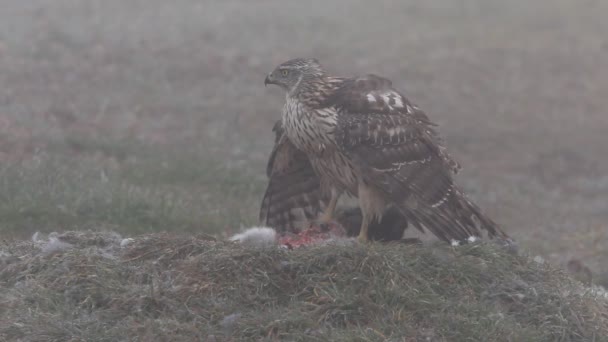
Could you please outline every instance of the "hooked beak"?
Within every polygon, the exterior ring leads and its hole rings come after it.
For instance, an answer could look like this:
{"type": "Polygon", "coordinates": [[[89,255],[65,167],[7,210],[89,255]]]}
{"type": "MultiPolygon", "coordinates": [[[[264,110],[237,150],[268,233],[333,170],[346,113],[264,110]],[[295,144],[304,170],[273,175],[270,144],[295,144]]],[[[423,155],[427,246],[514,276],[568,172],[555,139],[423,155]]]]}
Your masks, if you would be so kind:
{"type": "Polygon", "coordinates": [[[265,79],[264,83],[265,87],[269,84],[274,84],[274,81],[272,77],[272,74],[268,74],[265,79]]]}

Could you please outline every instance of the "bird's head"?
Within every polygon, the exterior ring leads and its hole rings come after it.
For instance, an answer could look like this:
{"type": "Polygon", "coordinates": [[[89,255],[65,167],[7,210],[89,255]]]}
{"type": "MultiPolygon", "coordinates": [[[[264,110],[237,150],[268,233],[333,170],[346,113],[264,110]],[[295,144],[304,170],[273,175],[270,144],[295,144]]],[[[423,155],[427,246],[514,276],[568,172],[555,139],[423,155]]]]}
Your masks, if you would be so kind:
{"type": "Polygon", "coordinates": [[[312,58],[297,58],[285,62],[276,67],[275,70],[268,74],[265,80],[265,85],[274,84],[280,87],[289,93],[293,93],[296,90],[303,80],[322,77],[325,73],[322,67],[316,59],[312,58]]]}

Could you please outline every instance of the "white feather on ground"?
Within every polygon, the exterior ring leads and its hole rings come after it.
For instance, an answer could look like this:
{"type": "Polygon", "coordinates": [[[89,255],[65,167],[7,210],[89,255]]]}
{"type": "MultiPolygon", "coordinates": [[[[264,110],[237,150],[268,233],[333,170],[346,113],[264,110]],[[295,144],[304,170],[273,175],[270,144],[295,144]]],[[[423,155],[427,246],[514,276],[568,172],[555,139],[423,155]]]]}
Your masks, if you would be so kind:
{"type": "Polygon", "coordinates": [[[235,235],[230,238],[230,241],[240,242],[241,243],[253,247],[268,247],[272,246],[277,245],[277,235],[275,230],[271,228],[265,227],[252,227],[241,233],[235,235]]]}
{"type": "Polygon", "coordinates": [[[31,239],[34,244],[38,245],[40,249],[42,255],[48,256],[57,252],[63,251],[73,247],[73,245],[69,243],[60,240],[57,233],[53,232],[49,234],[46,240],[43,238],[39,232],[36,232],[31,239]]]}
{"type": "Polygon", "coordinates": [[[123,248],[127,246],[135,241],[133,238],[125,238],[120,241],[120,247],[123,248]]]}

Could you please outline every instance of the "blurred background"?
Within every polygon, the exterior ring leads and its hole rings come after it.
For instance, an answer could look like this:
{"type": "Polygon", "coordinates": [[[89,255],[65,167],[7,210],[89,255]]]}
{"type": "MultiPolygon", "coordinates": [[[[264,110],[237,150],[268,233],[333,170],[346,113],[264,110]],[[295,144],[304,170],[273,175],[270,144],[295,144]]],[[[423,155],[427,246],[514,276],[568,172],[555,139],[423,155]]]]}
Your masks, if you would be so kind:
{"type": "Polygon", "coordinates": [[[173,0],[0,0],[0,232],[3,237],[27,238],[37,231],[44,232],[85,229],[109,229],[128,235],[159,231],[223,233],[256,224],[260,199],[266,185],[265,164],[273,143],[272,125],[279,117],[284,98],[278,88],[263,88],[264,75],[285,60],[296,57],[317,57],[333,74],[348,75],[376,73],[387,77],[438,124],[451,152],[465,167],[457,179],[479,205],[529,251],[561,264],[573,258],[585,262],[595,273],[608,273],[608,27],[608,1],[525,0],[385,1],[173,0]]]}

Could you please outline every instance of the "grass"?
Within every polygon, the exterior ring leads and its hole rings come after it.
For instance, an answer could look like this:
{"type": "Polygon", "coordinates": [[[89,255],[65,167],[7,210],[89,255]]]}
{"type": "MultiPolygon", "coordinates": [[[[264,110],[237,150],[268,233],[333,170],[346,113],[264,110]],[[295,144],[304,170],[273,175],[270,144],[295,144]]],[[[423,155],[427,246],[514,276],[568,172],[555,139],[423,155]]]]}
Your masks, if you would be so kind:
{"type": "MultiPolygon", "coordinates": [[[[100,142],[80,139],[77,144],[77,152],[63,146],[57,146],[24,160],[0,168],[0,230],[9,235],[28,236],[36,231],[47,232],[89,228],[93,229],[110,228],[125,234],[132,234],[170,230],[193,232],[203,230],[209,233],[217,233],[229,227],[252,224],[256,217],[259,197],[263,190],[265,180],[256,173],[230,167],[224,162],[209,155],[191,149],[164,147],[160,150],[154,147],[141,146],[131,142],[100,142]]],[[[68,146],[74,146],[76,142],[70,141],[68,146]]]]}
{"type": "Polygon", "coordinates": [[[250,249],[204,236],[177,236],[173,234],[151,234],[139,236],[125,246],[119,234],[107,232],[69,232],[51,237],[68,244],[53,248],[58,243],[39,240],[3,244],[0,249],[4,268],[0,273],[0,336],[3,340],[52,341],[132,341],[136,340],[177,341],[203,340],[220,341],[257,340],[326,341],[608,341],[608,299],[586,289],[559,270],[493,244],[475,244],[454,248],[441,244],[426,246],[384,245],[357,245],[319,246],[290,251],[274,248],[250,249]]]}

